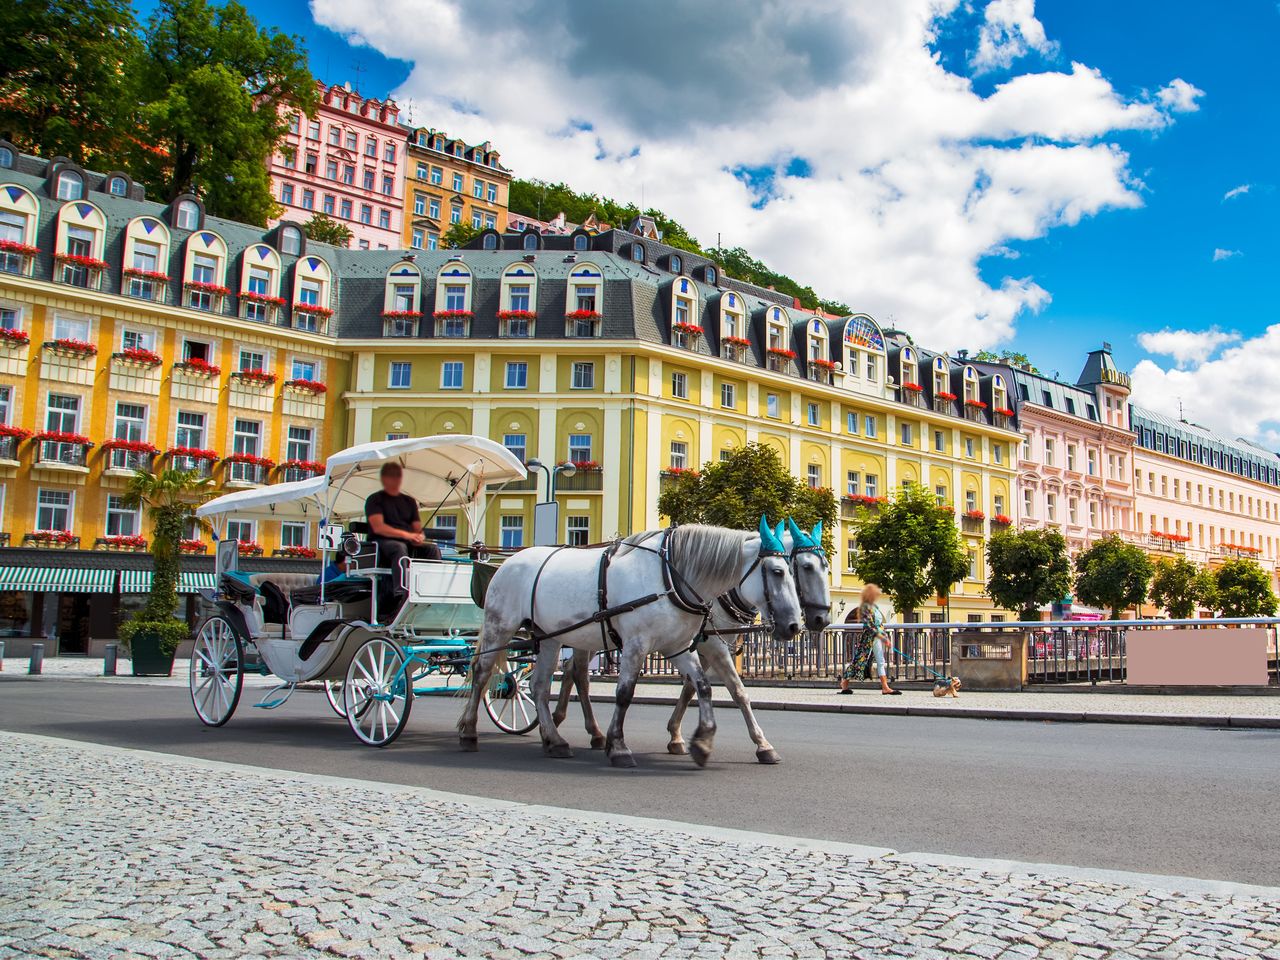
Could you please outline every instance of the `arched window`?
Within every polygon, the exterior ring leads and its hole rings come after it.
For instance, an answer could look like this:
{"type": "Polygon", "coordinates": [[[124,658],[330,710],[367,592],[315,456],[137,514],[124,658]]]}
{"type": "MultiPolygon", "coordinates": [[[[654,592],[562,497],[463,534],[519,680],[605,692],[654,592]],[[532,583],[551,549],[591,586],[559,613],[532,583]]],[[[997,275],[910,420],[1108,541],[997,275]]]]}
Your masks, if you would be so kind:
{"type": "Polygon", "coordinates": [[[77,172],[68,170],[60,173],[57,180],[56,195],[60,200],[78,200],[83,198],[84,192],[84,184],[83,177],[77,172]]]}
{"type": "Polygon", "coordinates": [[[487,250],[496,250],[498,246],[498,237],[496,233],[488,232],[483,236],[482,243],[482,249],[487,250]]]}
{"type": "Polygon", "coordinates": [[[527,251],[536,251],[539,246],[539,239],[536,233],[531,232],[524,234],[523,241],[523,249],[527,251]]]}
{"type": "Polygon", "coordinates": [[[179,229],[192,230],[198,229],[200,225],[200,207],[194,200],[185,199],[179,201],[176,208],[175,224],[179,229]]]}
{"type": "Polygon", "coordinates": [[[532,337],[537,299],[537,274],[529,263],[517,262],[507,268],[502,277],[499,318],[500,322],[499,332],[501,337],[532,337]]]}
{"type": "Polygon", "coordinates": [[[302,232],[295,226],[283,226],[280,233],[280,241],[281,251],[286,255],[296,256],[300,255],[302,248],[302,232]]]}
{"type": "Polygon", "coordinates": [[[220,313],[228,290],[224,287],[228,254],[225,242],[217,233],[205,231],[193,234],[187,241],[184,273],[185,305],[192,308],[220,313]]]}
{"type": "Polygon", "coordinates": [[[101,280],[105,264],[102,260],[105,243],[106,218],[94,204],[86,202],[67,202],[59,212],[55,255],[59,267],[54,278],[60,282],[96,290],[101,288],[101,280]]]}
{"type": "Polygon", "coordinates": [[[730,291],[720,297],[720,323],[719,332],[721,357],[741,362],[745,359],[750,346],[746,318],[746,306],[739,295],[730,291]]]}
{"type": "Polygon", "coordinates": [[[698,321],[698,294],[696,285],[688,277],[678,277],[672,285],[671,316],[671,340],[673,345],[689,348],[694,347],[702,331],[698,321]]]}
{"type": "Polygon", "coordinates": [[[293,326],[297,329],[317,333],[326,333],[329,317],[333,314],[332,291],[332,275],[328,263],[322,258],[308,255],[299,259],[294,266],[293,326]]]}
{"type": "Polygon", "coordinates": [[[576,234],[573,239],[573,249],[580,252],[588,250],[588,237],[584,234],[576,234]]]}
{"type": "Polygon", "coordinates": [[[965,366],[963,372],[963,398],[966,403],[975,402],[979,401],[979,379],[976,370],[971,366],[965,366]]]}
{"type": "Polygon", "coordinates": [[[600,334],[601,308],[603,288],[603,276],[600,268],[588,262],[574,267],[569,276],[566,303],[566,337],[594,337],[600,334]]]}
{"type": "Polygon", "coordinates": [[[879,381],[881,374],[881,358],[885,351],[883,336],[879,328],[871,318],[864,315],[852,317],[846,322],[843,334],[846,373],[853,378],[864,378],[867,384],[873,385],[879,381]]]}
{"type": "Polygon", "coordinates": [[[709,265],[705,267],[705,282],[711,285],[715,285],[717,282],[717,271],[715,267],[709,265]]]}
{"type": "Polygon", "coordinates": [[[117,196],[126,196],[128,192],[128,185],[125,179],[119,176],[113,176],[108,181],[107,187],[110,194],[117,196]]]}
{"type": "Polygon", "coordinates": [[[674,273],[680,273],[682,269],[682,258],[677,254],[672,254],[669,258],[669,262],[670,270],[674,273]]]}
{"type": "Polygon", "coordinates": [[[11,184],[0,188],[0,241],[6,241],[12,249],[0,250],[0,271],[24,275],[31,273],[34,256],[34,237],[39,208],[37,200],[29,191],[11,184]]]}
{"type": "Polygon", "coordinates": [[[11,168],[14,162],[14,155],[12,149],[6,146],[0,146],[0,167],[11,168]]]}
{"type": "Polygon", "coordinates": [[[126,229],[123,262],[124,279],[121,286],[121,292],[138,299],[162,301],[166,298],[169,257],[169,231],[159,220],[149,217],[140,217],[130,222],[126,229]]]}
{"type": "Polygon", "coordinates": [[[394,266],[387,275],[384,299],[384,336],[417,336],[421,314],[421,274],[415,265],[403,260],[394,266]]]}
{"type": "Polygon", "coordinates": [[[282,272],[279,254],[267,244],[252,244],[242,253],[240,302],[242,318],[260,322],[276,322],[284,300],[279,296],[279,283],[282,272]]]}
{"type": "Polygon", "coordinates": [[[631,245],[631,259],[635,262],[640,263],[644,263],[646,257],[644,245],[636,242],[631,245]]]}
{"type": "Polygon", "coordinates": [[[468,337],[472,310],[473,275],[465,264],[455,260],[446,263],[437,275],[435,299],[436,337],[468,337]]]}

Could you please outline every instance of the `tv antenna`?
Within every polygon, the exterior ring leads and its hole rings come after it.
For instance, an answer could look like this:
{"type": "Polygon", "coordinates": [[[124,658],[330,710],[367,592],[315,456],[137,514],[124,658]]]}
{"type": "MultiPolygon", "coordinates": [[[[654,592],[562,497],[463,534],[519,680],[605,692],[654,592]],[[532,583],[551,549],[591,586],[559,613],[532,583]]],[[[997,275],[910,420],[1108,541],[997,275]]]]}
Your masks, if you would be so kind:
{"type": "Polygon", "coordinates": [[[355,76],[355,82],[354,87],[356,95],[361,95],[360,90],[361,85],[360,81],[361,75],[366,69],[361,60],[354,60],[351,65],[352,72],[355,76]]]}

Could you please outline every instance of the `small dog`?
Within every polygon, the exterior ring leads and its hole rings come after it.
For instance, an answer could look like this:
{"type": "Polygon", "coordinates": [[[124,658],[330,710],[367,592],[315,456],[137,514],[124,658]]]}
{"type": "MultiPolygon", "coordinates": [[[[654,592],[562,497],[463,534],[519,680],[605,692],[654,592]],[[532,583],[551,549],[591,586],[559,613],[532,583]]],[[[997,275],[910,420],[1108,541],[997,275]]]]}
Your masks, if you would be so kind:
{"type": "Polygon", "coordinates": [[[943,698],[949,696],[956,698],[961,687],[961,682],[959,678],[952,678],[948,681],[936,679],[932,695],[936,698],[943,698]]]}

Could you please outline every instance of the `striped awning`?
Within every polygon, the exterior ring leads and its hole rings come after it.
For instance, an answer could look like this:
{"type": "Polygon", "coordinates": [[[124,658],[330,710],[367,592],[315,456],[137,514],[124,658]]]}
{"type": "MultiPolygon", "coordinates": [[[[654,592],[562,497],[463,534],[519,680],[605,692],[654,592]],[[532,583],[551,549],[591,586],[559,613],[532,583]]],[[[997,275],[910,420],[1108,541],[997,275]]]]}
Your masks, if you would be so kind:
{"type": "Polygon", "coordinates": [[[122,570],[120,576],[120,593],[145,593],[150,592],[152,586],[153,572],[144,570],[122,570]]]}
{"type": "Polygon", "coordinates": [[[182,571],[179,578],[178,593],[196,593],[202,590],[211,590],[216,588],[217,582],[216,576],[213,572],[191,571],[182,571]]]}
{"type": "Polygon", "coordinates": [[[0,567],[0,590],[14,590],[38,592],[107,593],[113,592],[116,571],[112,569],[96,569],[61,567],[0,567]]]}

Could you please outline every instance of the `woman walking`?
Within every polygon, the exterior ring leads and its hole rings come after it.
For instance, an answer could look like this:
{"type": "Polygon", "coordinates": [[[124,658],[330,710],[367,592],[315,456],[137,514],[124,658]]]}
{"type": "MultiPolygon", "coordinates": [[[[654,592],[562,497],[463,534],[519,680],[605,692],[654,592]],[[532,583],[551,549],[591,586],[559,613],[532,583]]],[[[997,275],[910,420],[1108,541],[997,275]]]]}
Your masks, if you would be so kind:
{"type": "Polygon", "coordinates": [[[864,678],[868,673],[869,661],[874,657],[876,675],[880,681],[882,695],[900,695],[901,691],[891,688],[888,681],[886,660],[887,640],[884,617],[875,603],[882,596],[880,588],[875,583],[868,583],[863,588],[860,605],[845,622],[857,622],[863,624],[863,629],[857,632],[850,659],[841,680],[839,693],[847,695],[853,693],[849,686],[850,680],[864,678]]]}

